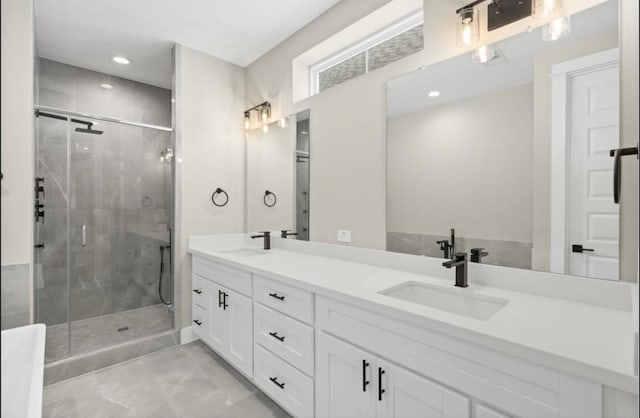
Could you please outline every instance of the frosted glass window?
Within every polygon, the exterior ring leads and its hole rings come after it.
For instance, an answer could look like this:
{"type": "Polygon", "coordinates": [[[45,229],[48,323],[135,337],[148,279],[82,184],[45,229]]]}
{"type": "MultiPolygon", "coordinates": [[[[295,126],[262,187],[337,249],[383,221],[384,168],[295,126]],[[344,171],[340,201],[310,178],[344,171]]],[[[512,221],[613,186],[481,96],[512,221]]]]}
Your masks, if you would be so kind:
{"type": "Polygon", "coordinates": [[[368,50],[368,71],[374,70],[413,54],[423,50],[424,46],[423,25],[419,25],[379,44],[373,47],[368,50]]]}
{"type": "Polygon", "coordinates": [[[362,75],[366,73],[366,52],[362,52],[354,56],[321,72],[318,74],[319,82],[319,91],[322,91],[333,86],[362,75]]]}

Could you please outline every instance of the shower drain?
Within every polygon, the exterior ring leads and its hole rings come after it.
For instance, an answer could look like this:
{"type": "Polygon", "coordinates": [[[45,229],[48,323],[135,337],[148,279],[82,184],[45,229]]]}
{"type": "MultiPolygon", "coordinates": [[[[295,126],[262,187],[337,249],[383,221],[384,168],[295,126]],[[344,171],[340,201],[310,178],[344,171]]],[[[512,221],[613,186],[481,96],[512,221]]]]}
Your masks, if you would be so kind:
{"type": "Polygon", "coordinates": [[[128,326],[124,326],[119,328],[118,327],[117,332],[120,332],[128,330],[129,328],[128,326]]]}

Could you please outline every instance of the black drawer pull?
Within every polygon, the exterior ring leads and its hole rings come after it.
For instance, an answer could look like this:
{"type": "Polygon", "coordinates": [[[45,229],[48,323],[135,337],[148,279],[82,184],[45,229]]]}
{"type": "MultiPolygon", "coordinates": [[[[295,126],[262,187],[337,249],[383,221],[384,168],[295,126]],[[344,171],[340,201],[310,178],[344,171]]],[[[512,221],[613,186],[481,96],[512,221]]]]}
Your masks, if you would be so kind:
{"type": "Polygon", "coordinates": [[[275,332],[270,332],[269,335],[278,340],[282,342],[284,342],[285,338],[285,336],[280,336],[275,332]]]}
{"type": "Polygon", "coordinates": [[[218,306],[219,308],[223,306],[224,303],[222,298],[224,297],[221,295],[225,294],[220,290],[218,290],[218,306]]]}
{"type": "Polygon", "coordinates": [[[381,368],[379,366],[378,371],[378,400],[381,401],[382,401],[382,396],[386,391],[386,390],[382,388],[382,375],[386,372],[381,368]]]}
{"type": "Polygon", "coordinates": [[[362,362],[362,388],[363,392],[366,392],[367,385],[369,385],[370,381],[366,379],[366,369],[370,364],[370,363],[363,359],[362,362]]]}
{"type": "Polygon", "coordinates": [[[193,292],[199,295],[200,294],[202,294],[202,290],[197,289],[193,289],[193,292]]]}
{"type": "Polygon", "coordinates": [[[230,295],[226,294],[228,293],[222,292],[223,296],[223,310],[226,310],[227,306],[228,308],[229,306],[227,303],[227,297],[230,295]]]}
{"type": "Polygon", "coordinates": [[[282,383],[278,382],[277,378],[275,377],[271,377],[268,379],[274,383],[274,384],[284,390],[285,384],[283,381],[282,383]]]}
{"type": "Polygon", "coordinates": [[[283,301],[285,298],[285,296],[278,295],[277,293],[269,293],[269,297],[270,296],[281,301],[283,301]]]}
{"type": "Polygon", "coordinates": [[[193,320],[193,321],[196,325],[201,326],[202,324],[203,323],[199,320],[193,320]]]}

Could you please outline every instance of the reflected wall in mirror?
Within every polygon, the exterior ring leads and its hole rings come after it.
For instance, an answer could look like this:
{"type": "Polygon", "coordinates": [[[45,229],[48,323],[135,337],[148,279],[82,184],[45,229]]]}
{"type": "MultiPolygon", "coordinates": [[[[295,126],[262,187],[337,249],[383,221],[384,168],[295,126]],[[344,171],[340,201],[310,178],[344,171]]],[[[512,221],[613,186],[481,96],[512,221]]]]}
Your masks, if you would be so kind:
{"type": "Polygon", "coordinates": [[[483,248],[488,254],[480,262],[496,265],[618,280],[619,206],[613,203],[613,161],[608,150],[619,147],[618,16],[618,2],[611,0],[572,15],[572,33],[556,42],[542,42],[541,27],[495,43],[496,58],[484,64],[472,63],[470,54],[461,55],[389,81],[387,89],[387,250],[444,258],[443,240],[451,241],[450,230],[454,227],[456,251],[470,252],[474,248],[483,248]]]}
{"type": "Polygon", "coordinates": [[[267,128],[262,127],[247,132],[247,231],[292,231],[295,235],[289,237],[301,240],[309,240],[309,181],[310,147],[309,110],[307,110],[269,124],[267,128]]]}

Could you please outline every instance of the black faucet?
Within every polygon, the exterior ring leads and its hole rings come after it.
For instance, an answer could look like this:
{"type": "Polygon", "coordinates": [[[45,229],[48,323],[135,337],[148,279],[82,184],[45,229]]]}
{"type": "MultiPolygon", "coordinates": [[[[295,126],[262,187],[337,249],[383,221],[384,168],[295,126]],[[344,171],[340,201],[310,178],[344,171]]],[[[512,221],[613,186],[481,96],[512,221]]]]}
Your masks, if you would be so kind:
{"type": "Polygon", "coordinates": [[[296,236],[299,234],[296,232],[291,232],[288,230],[282,230],[281,233],[281,238],[287,239],[286,238],[289,236],[296,236]]]}
{"type": "Polygon", "coordinates": [[[464,288],[468,287],[467,274],[467,254],[462,252],[454,254],[452,259],[442,263],[444,267],[448,268],[456,267],[455,286],[464,288]]]}
{"type": "Polygon", "coordinates": [[[486,256],[490,254],[489,253],[484,251],[483,252],[484,248],[473,248],[470,250],[471,252],[470,262],[479,263],[481,262],[481,258],[486,256]]]}
{"type": "Polygon", "coordinates": [[[271,249],[270,242],[270,233],[269,231],[265,231],[260,234],[262,235],[251,235],[252,240],[253,239],[260,238],[264,238],[264,250],[269,250],[271,249]]]}
{"type": "Polygon", "coordinates": [[[440,245],[440,250],[444,252],[444,258],[450,258],[449,251],[450,248],[448,240],[441,240],[435,242],[440,245]]]}
{"type": "Polygon", "coordinates": [[[455,248],[455,229],[451,228],[450,236],[450,240],[444,240],[436,241],[436,243],[440,245],[440,250],[444,252],[444,258],[449,258],[456,253],[455,248]]]}

